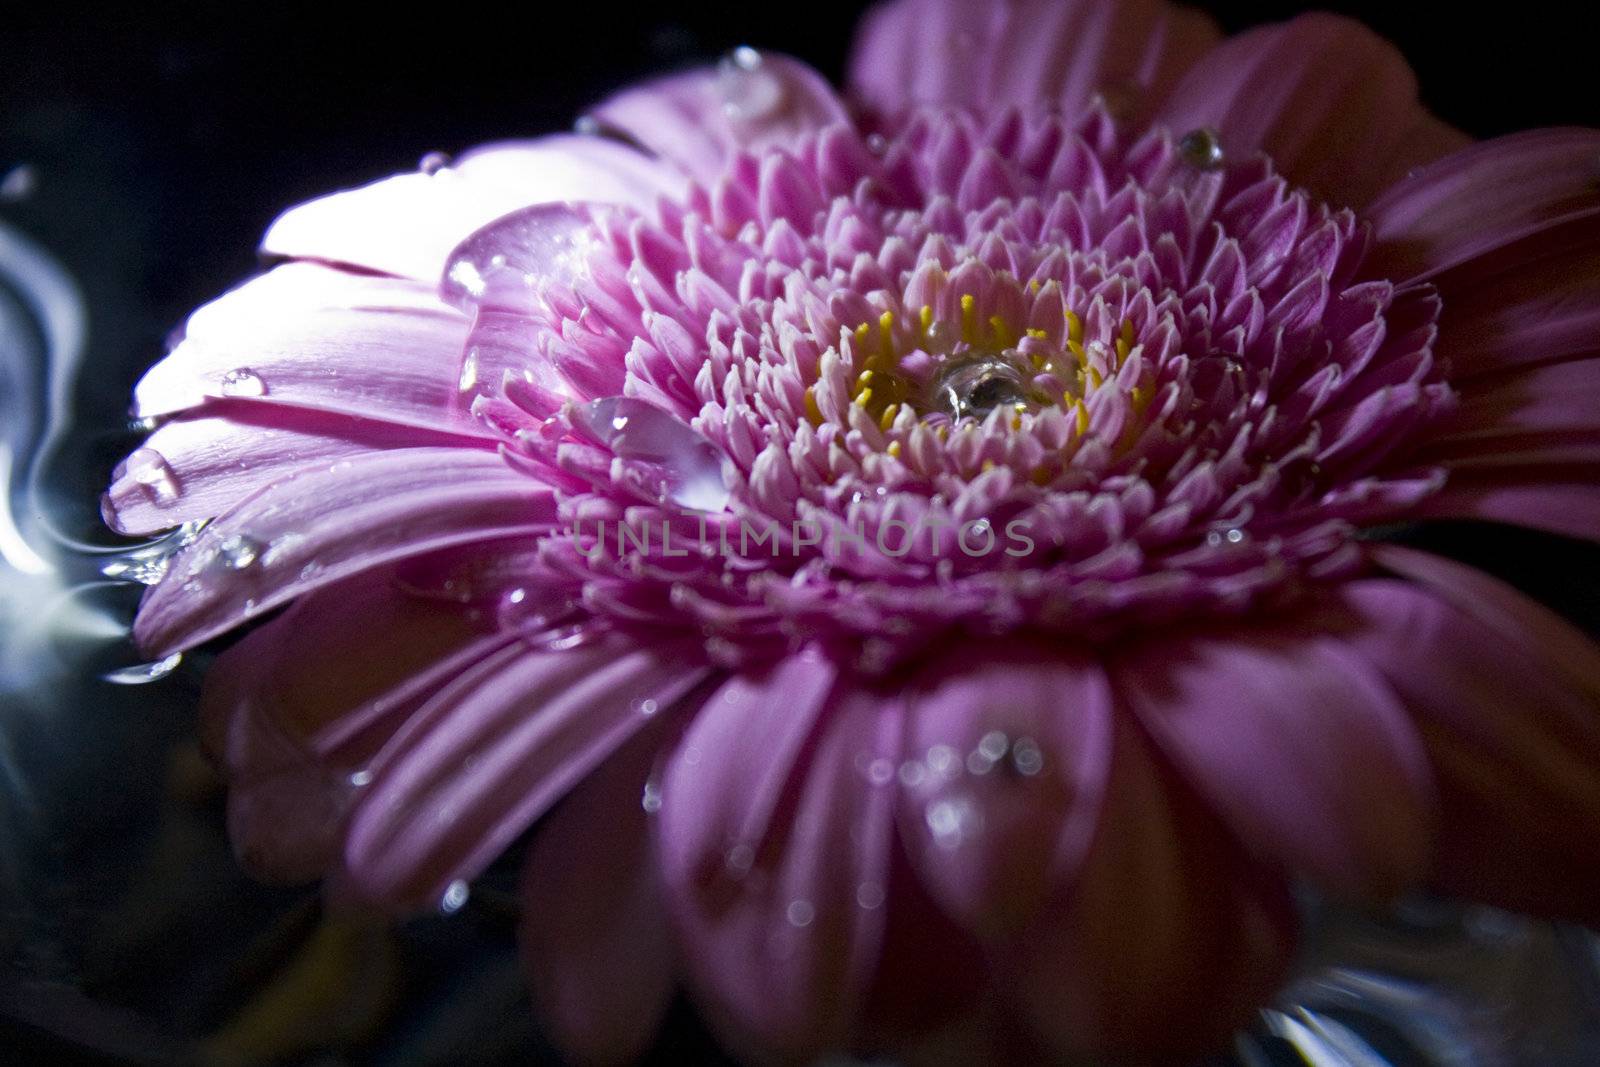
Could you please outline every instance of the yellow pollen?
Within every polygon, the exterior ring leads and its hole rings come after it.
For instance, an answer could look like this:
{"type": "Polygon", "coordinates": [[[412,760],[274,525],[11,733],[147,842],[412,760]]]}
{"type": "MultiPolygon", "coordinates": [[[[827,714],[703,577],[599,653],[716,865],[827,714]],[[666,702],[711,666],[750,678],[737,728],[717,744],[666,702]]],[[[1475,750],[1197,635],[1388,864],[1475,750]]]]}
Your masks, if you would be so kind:
{"type": "Polygon", "coordinates": [[[887,431],[892,425],[899,411],[900,405],[896,403],[891,403],[885,409],[879,421],[879,425],[882,430],[887,431]]]}
{"type": "Polygon", "coordinates": [[[960,301],[962,320],[962,340],[969,345],[977,343],[975,297],[971,294],[964,294],[960,301]]]}
{"type": "Polygon", "coordinates": [[[921,336],[925,338],[933,323],[933,309],[930,305],[925,305],[920,309],[919,318],[921,336]]]}
{"type": "Polygon", "coordinates": [[[1069,309],[1066,313],[1069,341],[1081,348],[1084,334],[1084,328],[1081,318],[1069,309]]]}
{"type": "Polygon", "coordinates": [[[996,465],[995,461],[991,459],[985,459],[982,463],[981,467],[982,471],[986,473],[995,469],[996,465]]]}
{"type": "Polygon", "coordinates": [[[1089,426],[1090,416],[1086,406],[1081,400],[1075,401],[1076,417],[1076,426],[1078,435],[1081,436],[1087,433],[1089,426]]]}
{"type": "Polygon", "coordinates": [[[1041,354],[1035,353],[1030,356],[1031,363],[1035,371],[1043,371],[1047,365],[1047,359],[1041,354]]]}
{"type": "Polygon", "coordinates": [[[1009,329],[1000,315],[990,316],[989,324],[998,347],[1007,348],[1011,346],[1014,340],[1009,329]]]}
{"type": "Polygon", "coordinates": [[[1092,387],[1097,389],[1102,386],[1104,379],[1100,372],[1094,366],[1088,366],[1087,370],[1092,387]]]}
{"type": "Polygon", "coordinates": [[[1027,336],[1042,341],[1048,340],[1048,334],[1045,330],[1037,328],[1029,328],[1026,332],[1027,336]]]}
{"type": "Polygon", "coordinates": [[[892,359],[896,353],[893,339],[893,328],[895,317],[893,311],[884,311],[879,319],[879,325],[881,352],[886,359],[892,359]]]}
{"type": "Polygon", "coordinates": [[[948,440],[949,434],[948,424],[940,424],[936,430],[936,434],[940,441],[944,442],[948,440]]]}
{"type": "Polygon", "coordinates": [[[804,395],[804,400],[806,415],[813,425],[820,426],[824,420],[815,395],[815,386],[806,388],[804,395]]]}
{"type": "Polygon", "coordinates": [[[1037,294],[1042,288],[1042,283],[1039,279],[1035,278],[1030,280],[1029,285],[1030,292],[1037,294]]]}
{"type": "Polygon", "coordinates": [[[1081,341],[1077,340],[1068,340],[1068,349],[1082,368],[1087,366],[1087,353],[1081,341]]]}
{"type": "Polygon", "coordinates": [[[868,387],[860,390],[854,398],[853,403],[863,408],[869,408],[873,394],[872,388],[868,387]]]}
{"type": "Polygon", "coordinates": [[[900,441],[896,440],[889,443],[886,452],[892,457],[898,459],[901,454],[902,446],[900,441]]]}
{"type": "Polygon", "coordinates": [[[874,376],[874,371],[870,368],[861,372],[856,381],[857,390],[867,387],[872,383],[874,376]]]}

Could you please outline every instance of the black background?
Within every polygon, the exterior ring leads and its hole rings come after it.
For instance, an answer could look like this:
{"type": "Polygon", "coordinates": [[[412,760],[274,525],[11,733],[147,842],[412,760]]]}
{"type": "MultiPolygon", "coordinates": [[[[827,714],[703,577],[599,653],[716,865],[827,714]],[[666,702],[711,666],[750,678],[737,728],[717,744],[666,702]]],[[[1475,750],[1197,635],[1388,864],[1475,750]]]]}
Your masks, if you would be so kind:
{"type": "MultiPolygon", "coordinates": [[[[565,129],[579,109],[621,85],[666,69],[707,60],[745,42],[798,55],[838,80],[861,3],[833,0],[633,6],[613,3],[459,2],[416,8],[257,3],[88,6],[0,3],[0,177],[24,164],[33,178],[25,196],[0,200],[0,218],[21,228],[60,258],[85,290],[91,318],[87,372],[78,391],[80,426],[120,426],[132,384],[187,312],[254,270],[256,240],[282,208],[315,195],[414,167],[430,151],[454,152],[478,142],[565,129]]],[[[1524,2],[1512,7],[1394,2],[1321,4],[1361,19],[1398,43],[1419,74],[1424,99],[1440,116],[1479,137],[1559,123],[1600,126],[1593,39],[1567,3],[1524,2]]],[[[1510,579],[1594,630],[1600,620],[1593,550],[1558,538],[1462,525],[1425,532],[1426,541],[1510,579]]],[[[1204,4],[1229,31],[1294,15],[1308,6],[1283,0],[1204,4]]]]}

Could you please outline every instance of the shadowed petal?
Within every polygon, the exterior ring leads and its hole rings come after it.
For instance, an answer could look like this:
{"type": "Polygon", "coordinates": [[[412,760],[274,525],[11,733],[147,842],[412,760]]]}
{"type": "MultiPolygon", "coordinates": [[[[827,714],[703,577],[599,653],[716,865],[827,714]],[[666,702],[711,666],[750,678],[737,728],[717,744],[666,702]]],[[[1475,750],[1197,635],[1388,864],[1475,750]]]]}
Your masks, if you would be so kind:
{"type": "Polygon", "coordinates": [[[555,518],[553,494],[511,470],[496,453],[458,449],[415,448],[396,452],[371,453],[327,467],[320,466],[295,474],[249,498],[212,522],[172,561],[165,578],[144,598],[134,632],[142,648],[158,656],[193,646],[316,588],[380,564],[448,546],[548,528],[555,518]]]}
{"type": "Polygon", "coordinates": [[[353,886],[363,895],[401,910],[437,905],[453,882],[471,879],[580,780],[649,722],[656,711],[670,711],[707,673],[680,644],[638,645],[623,639],[602,639],[574,649],[538,652],[517,644],[486,660],[437,695],[410,720],[373,763],[373,782],[352,813],[344,860],[353,886]]]}
{"type": "Polygon", "coordinates": [[[552,1027],[559,1045],[586,1063],[633,1063],[648,1050],[674,993],[677,953],[659,886],[642,797],[659,748],[661,731],[646,731],[606,761],[537,827],[525,864],[519,932],[523,958],[542,1021],[552,1027]]]}
{"type": "Polygon", "coordinates": [[[1103,94],[1113,106],[1127,105],[1145,111],[1161,101],[1183,73],[1220,37],[1208,16],[1153,0],[1035,0],[985,5],[956,0],[899,0],[878,6],[865,17],[857,36],[848,76],[852,93],[876,110],[890,115],[917,104],[954,104],[988,108],[1051,104],[1072,115],[1103,94]]]}
{"type": "Polygon", "coordinates": [[[1040,645],[1011,643],[965,647],[959,654],[934,657],[934,666],[916,681],[907,725],[901,836],[925,886],[945,910],[981,934],[1011,933],[1026,923],[1045,899],[1073,882],[1097,822],[1110,756],[1110,698],[1102,670],[1095,664],[1040,645]]]}
{"type": "Polygon", "coordinates": [[[892,699],[854,688],[821,659],[803,652],[761,676],[738,676],[709,698],[668,762],[662,779],[658,840],[663,873],[691,977],[713,1023],[734,1048],[775,1049],[796,1058],[845,1043],[862,1007],[862,996],[878,960],[888,884],[893,788],[871,774],[874,761],[891,759],[898,750],[898,708],[892,699]]]}
{"type": "Polygon", "coordinates": [[[1157,118],[1178,133],[1203,126],[1218,129],[1225,151],[1239,158],[1259,150],[1271,156],[1277,169],[1292,181],[1343,205],[1361,206],[1413,168],[1469,142],[1430,117],[1418,103],[1415,77],[1396,48],[1357,22],[1325,14],[1310,14],[1280,25],[1261,27],[1230,39],[1205,56],[1173,91],[1157,118]]]}
{"type": "Polygon", "coordinates": [[[1411,580],[1355,582],[1342,594],[1363,624],[1349,640],[1385,677],[1414,713],[1435,769],[1441,797],[1441,817],[1432,878],[1439,889],[1500,906],[1594,924],[1600,917],[1600,872],[1587,849],[1600,830],[1600,650],[1582,633],[1514,590],[1472,568],[1398,546],[1377,546],[1372,552],[1379,562],[1411,580]]]}
{"type": "Polygon", "coordinates": [[[1315,619],[1301,623],[1289,618],[1272,627],[1240,627],[1151,639],[1115,663],[1112,682],[1167,754],[1257,857],[1336,893],[1383,899],[1417,883],[1426,872],[1433,794],[1425,755],[1402,706],[1384,683],[1339,645],[1317,635],[1315,619]]]}

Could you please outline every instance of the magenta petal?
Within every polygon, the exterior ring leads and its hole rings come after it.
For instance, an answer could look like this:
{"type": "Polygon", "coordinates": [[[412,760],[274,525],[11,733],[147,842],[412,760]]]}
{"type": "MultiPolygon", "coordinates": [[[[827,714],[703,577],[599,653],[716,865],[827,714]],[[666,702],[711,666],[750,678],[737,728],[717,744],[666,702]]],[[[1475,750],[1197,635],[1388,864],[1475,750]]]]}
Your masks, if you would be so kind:
{"type": "Polygon", "coordinates": [[[1008,642],[970,646],[956,655],[936,658],[936,666],[916,681],[906,735],[901,816],[902,838],[924,886],[947,912],[980,934],[1014,933],[1030,919],[1042,902],[1074,881],[1099,818],[1110,753],[1112,707],[1104,673],[1095,663],[1040,646],[1008,642]]]}
{"type": "Polygon", "coordinates": [[[898,0],[870,11],[857,35],[848,78],[852,93],[881,113],[894,114],[917,104],[956,104],[993,108],[1014,105],[1026,108],[1049,103],[1070,114],[1087,107],[1097,94],[1104,94],[1113,106],[1153,107],[1220,35],[1211,20],[1198,12],[1150,0],[1023,0],[1018,3],[979,5],[960,0],[898,0]]]}
{"type": "Polygon", "coordinates": [[[1418,103],[1415,78],[1398,50],[1359,23],[1326,14],[1310,14],[1284,24],[1259,28],[1228,40],[1202,59],[1170,96],[1157,118],[1178,133],[1207,126],[1219,130],[1225,152],[1238,157],[1264,150],[1287,178],[1335,202],[1360,207],[1409,170],[1468,141],[1443,129],[1418,103]]]}
{"type": "Polygon", "coordinates": [[[1248,862],[1200,801],[1156,761],[1136,727],[1125,716],[1116,718],[1109,782],[1096,836],[1077,883],[1053,902],[1016,942],[1014,963],[1019,999],[1030,1021],[1063,1062],[1190,1062],[1219,1045],[1233,1029],[1243,1026],[1277,987],[1294,947],[1294,917],[1283,885],[1248,862]]]}
{"type": "Polygon", "coordinates": [[[1383,681],[1335,642],[1289,625],[1154,638],[1115,663],[1113,681],[1160,745],[1258,858],[1337,893],[1382,899],[1418,883],[1426,870],[1433,797],[1426,757],[1404,709],[1383,681]]]}
{"type": "Polygon", "coordinates": [[[677,179],[665,169],[648,164],[632,149],[603,139],[563,135],[516,145],[494,145],[467,155],[459,167],[396,175],[359,188],[334,193],[289,209],[272,224],[262,241],[263,254],[345,265],[435,284],[452,249],[471,233],[503,215],[534,204],[568,200],[609,202],[651,208],[659,195],[678,190],[677,179]]]}
{"type": "Polygon", "coordinates": [[[584,1063],[634,1063],[648,1050],[670,1002],[676,977],[676,951],[658,881],[642,797],[659,745],[658,731],[647,731],[604,763],[537,827],[524,867],[519,939],[536,1006],[560,1046],[584,1063]]]}
{"type": "Polygon", "coordinates": [[[1581,129],[1544,129],[1515,134],[1468,147],[1437,162],[1399,183],[1369,206],[1376,239],[1370,269],[1394,278],[1426,278],[1529,236],[1600,211],[1600,189],[1593,178],[1600,153],[1600,131],[1581,129]]]}
{"type": "Polygon", "coordinates": [[[826,79],[800,61],[782,55],[739,49],[717,68],[700,69],[655,80],[614,95],[590,111],[587,118],[600,127],[625,134],[698,181],[709,182],[720,176],[735,153],[791,144],[799,137],[848,120],[846,111],[826,79]]]}
{"type": "Polygon", "coordinates": [[[555,520],[554,495],[508,467],[496,453],[461,449],[420,448],[367,454],[341,463],[304,470],[245,500],[213,522],[173,560],[165,578],[148,593],[136,621],[135,634],[142,647],[159,656],[196,645],[305,592],[381,564],[446,546],[548,528],[555,520]]]}
{"type": "Polygon", "coordinates": [[[580,780],[659,712],[669,710],[705,676],[706,668],[694,664],[681,644],[644,649],[622,640],[603,640],[573,649],[541,652],[515,645],[464,674],[420,711],[374,761],[372,785],[352,814],[345,861],[353,886],[364,896],[403,910],[438,905],[454,882],[470,880],[580,780]]]}
{"type": "Polygon", "coordinates": [[[139,466],[119,466],[103,504],[108,524],[123,534],[146,534],[221,514],[245,498],[308,466],[333,464],[371,452],[412,447],[492,448],[487,442],[409,426],[308,409],[231,400],[211,401],[163,425],[141,447],[142,458],[154,462],[149,453],[160,456],[179,492],[163,492],[161,485],[139,480],[139,466]]]}
{"type": "Polygon", "coordinates": [[[398,593],[389,574],[378,571],[309,595],[225,652],[209,670],[200,708],[207,746],[222,763],[229,782],[229,834],[243,862],[256,872],[280,880],[303,880],[326,873],[341,852],[345,812],[363,780],[366,763],[412,711],[453,676],[506,643],[508,637],[484,632],[464,611],[440,610],[438,604],[398,593]]]}
{"type": "Polygon", "coordinates": [[[691,979],[714,1024],[736,1048],[776,1049],[794,1060],[847,1041],[877,963],[886,907],[894,788],[874,767],[897,754],[899,710],[895,702],[838,679],[825,661],[803,652],[760,676],[738,676],[709,698],[667,763],[660,787],[658,841],[663,873],[691,979]]]}
{"type": "Polygon", "coordinates": [[[485,430],[453,406],[460,355],[467,332],[467,319],[440,301],[430,284],[346,273],[314,264],[286,264],[256,278],[194,312],[178,347],[148,371],[136,388],[136,414],[142,417],[166,415],[193,407],[215,397],[303,407],[483,437],[485,430]],[[374,352],[383,353],[382,363],[374,363],[374,352]]]}
{"type": "Polygon", "coordinates": [[[1506,907],[1590,923],[1600,922],[1600,869],[1592,861],[1589,845],[1600,833],[1600,652],[1585,635],[1520,594],[1468,567],[1411,550],[1384,545],[1373,552],[1383,564],[1413,579],[1408,582],[1375,580],[1352,584],[1343,595],[1365,624],[1352,641],[1357,651],[1377,667],[1411,708],[1426,743],[1440,789],[1441,813],[1432,879],[1440,890],[1506,907]]]}
{"type": "Polygon", "coordinates": [[[1442,492],[1422,502],[1413,513],[1414,517],[1453,518],[1473,518],[1518,525],[1591,541],[1600,541],[1600,495],[1593,474],[1579,467],[1567,471],[1529,472],[1525,470],[1454,472],[1442,492]]]}

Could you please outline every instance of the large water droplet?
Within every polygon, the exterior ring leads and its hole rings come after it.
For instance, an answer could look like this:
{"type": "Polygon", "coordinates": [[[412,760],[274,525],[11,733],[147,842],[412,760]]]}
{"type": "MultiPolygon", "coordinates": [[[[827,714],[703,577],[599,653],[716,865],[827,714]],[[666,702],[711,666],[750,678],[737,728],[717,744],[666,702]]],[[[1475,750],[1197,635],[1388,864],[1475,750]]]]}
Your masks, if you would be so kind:
{"type": "Polygon", "coordinates": [[[170,504],[176,501],[180,493],[179,485],[176,476],[166,458],[158,451],[145,447],[134,450],[126,461],[127,473],[159,504],[170,504]]]}
{"type": "Polygon", "coordinates": [[[441,898],[439,908],[442,913],[448,915],[459,911],[468,901],[470,893],[469,885],[464,881],[458,879],[450,883],[441,898]]]}
{"type": "Polygon", "coordinates": [[[419,170],[426,175],[434,175],[448,167],[451,161],[449,154],[439,151],[433,151],[424,155],[419,162],[419,170]]]}
{"type": "Polygon", "coordinates": [[[226,373],[221,379],[220,388],[223,395],[227,397],[260,397],[266,395],[267,389],[265,382],[259,375],[249,368],[237,368],[226,373]]]}
{"type": "Polygon", "coordinates": [[[1001,353],[979,352],[947,361],[934,377],[929,406],[956,419],[971,417],[981,419],[997,408],[1020,405],[1032,408],[1036,402],[1027,386],[1032,371],[1024,371],[1024,360],[1019,354],[1009,350],[1001,353]]]}
{"type": "Polygon", "coordinates": [[[183,655],[180,651],[158,661],[138,664],[113,670],[101,676],[105,682],[121,685],[140,685],[152,683],[168,676],[180,665],[183,655]]]}
{"type": "Polygon", "coordinates": [[[759,50],[746,46],[733,49],[719,64],[717,79],[718,90],[722,98],[724,113],[734,121],[752,121],[772,114],[783,105],[785,93],[783,85],[767,66],[759,50]]]}
{"type": "Polygon", "coordinates": [[[571,420],[628,465],[658,501],[694,511],[719,512],[726,508],[730,494],[722,472],[723,455],[713,444],[678,417],[647,402],[631,397],[606,397],[572,409],[571,420]]]}
{"type": "Polygon", "coordinates": [[[255,565],[265,547],[263,543],[245,534],[236,534],[225,539],[220,545],[217,551],[217,560],[223,568],[233,571],[244,571],[255,565]]]}
{"type": "Polygon", "coordinates": [[[568,283],[580,274],[591,243],[591,225],[587,217],[565,204],[540,204],[514,212],[474,232],[455,248],[447,261],[440,296],[453,306],[465,310],[490,304],[514,310],[529,308],[531,295],[542,279],[568,283]]]}
{"type": "Polygon", "coordinates": [[[1181,138],[1177,145],[1178,153],[1186,163],[1200,169],[1213,169],[1221,166],[1224,160],[1224,154],[1220,137],[1214,129],[1204,127],[1191,130],[1181,138]]]}

